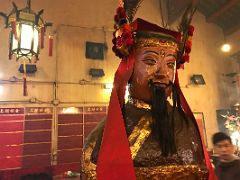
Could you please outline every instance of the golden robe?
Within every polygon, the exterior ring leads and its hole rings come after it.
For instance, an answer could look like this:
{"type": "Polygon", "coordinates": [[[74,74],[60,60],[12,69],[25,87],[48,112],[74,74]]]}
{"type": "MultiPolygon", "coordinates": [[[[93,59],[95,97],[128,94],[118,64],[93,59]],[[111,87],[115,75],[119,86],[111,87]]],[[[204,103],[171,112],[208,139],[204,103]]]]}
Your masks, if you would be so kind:
{"type": "MultiPolygon", "coordinates": [[[[202,144],[196,125],[189,119],[187,124],[179,120],[182,118],[176,109],[174,115],[176,118],[175,125],[175,139],[177,150],[176,154],[166,157],[161,156],[161,151],[159,143],[156,140],[151,132],[151,125],[152,121],[150,109],[140,108],[128,103],[125,107],[125,113],[124,118],[126,131],[128,136],[129,144],[132,156],[137,180],[160,180],[205,180],[208,176],[208,172],[206,167],[202,148],[202,144]]],[[[104,121],[102,121],[92,132],[87,139],[83,150],[82,173],[82,179],[91,180],[96,179],[96,167],[99,149],[100,149],[102,136],[104,127],[104,121]]],[[[169,104],[168,109],[170,113],[173,113],[171,106],[169,104]]]]}

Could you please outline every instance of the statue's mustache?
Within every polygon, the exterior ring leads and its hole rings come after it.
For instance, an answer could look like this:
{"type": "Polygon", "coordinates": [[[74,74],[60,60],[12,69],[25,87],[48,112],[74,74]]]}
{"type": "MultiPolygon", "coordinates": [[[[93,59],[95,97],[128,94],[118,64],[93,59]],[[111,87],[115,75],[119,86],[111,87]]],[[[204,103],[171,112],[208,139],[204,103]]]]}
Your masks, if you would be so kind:
{"type": "Polygon", "coordinates": [[[167,83],[168,84],[164,83],[166,86],[164,87],[160,86],[162,87],[156,85],[156,83],[152,80],[154,79],[150,79],[148,82],[148,84],[150,88],[154,87],[158,89],[159,88],[164,88],[165,89],[171,86],[173,84],[171,82],[167,83]]]}

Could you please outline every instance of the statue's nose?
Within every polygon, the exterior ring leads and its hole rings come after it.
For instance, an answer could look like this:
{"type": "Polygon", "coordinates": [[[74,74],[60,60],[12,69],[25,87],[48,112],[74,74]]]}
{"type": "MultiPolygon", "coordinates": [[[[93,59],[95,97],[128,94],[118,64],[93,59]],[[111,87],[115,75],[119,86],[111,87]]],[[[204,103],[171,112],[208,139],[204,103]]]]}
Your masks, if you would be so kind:
{"type": "Polygon", "coordinates": [[[161,61],[159,61],[157,65],[156,72],[155,73],[155,77],[160,78],[165,78],[167,75],[167,67],[165,63],[161,61]]]}

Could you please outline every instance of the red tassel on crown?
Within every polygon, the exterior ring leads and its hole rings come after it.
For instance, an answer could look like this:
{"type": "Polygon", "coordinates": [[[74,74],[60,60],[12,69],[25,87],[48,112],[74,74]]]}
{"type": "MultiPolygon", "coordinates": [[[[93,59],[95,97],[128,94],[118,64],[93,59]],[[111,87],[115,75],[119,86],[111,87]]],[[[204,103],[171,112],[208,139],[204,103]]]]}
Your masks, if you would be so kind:
{"type": "Polygon", "coordinates": [[[114,45],[112,48],[113,51],[118,57],[123,58],[128,56],[132,47],[133,41],[133,39],[130,25],[129,25],[125,11],[123,7],[123,3],[121,0],[117,9],[116,14],[114,17],[115,24],[114,27],[115,31],[113,34],[113,39],[112,41],[114,45]]]}
{"type": "Polygon", "coordinates": [[[191,25],[189,25],[188,31],[188,35],[185,45],[184,53],[182,58],[183,62],[183,63],[188,62],[189,64],[189,59],[190,59],[189,55],[191,51],[192,45],[192,38],[194,30],[194,27],[191,25]]]}

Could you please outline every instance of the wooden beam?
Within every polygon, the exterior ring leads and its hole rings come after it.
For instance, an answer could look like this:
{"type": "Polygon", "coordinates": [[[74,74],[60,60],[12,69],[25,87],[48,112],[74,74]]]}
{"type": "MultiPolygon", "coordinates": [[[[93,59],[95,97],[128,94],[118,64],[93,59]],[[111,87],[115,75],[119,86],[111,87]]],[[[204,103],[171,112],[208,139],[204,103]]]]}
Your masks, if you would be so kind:
{"type": "Polygon", "coordinates": [[[171,24],[177,20],[182,14],[183,10],[185,9],[187,5],[190,1],[191,0],[169,0],[168,5],[168,15],[169,19],[168,17],[169,24],[171,24]]]}
{"type": "Polygon", "coordinates": [[[225,36],[227,36],[234,33],[234,32],[239,31],[240,31],[240,22],[237,23],[233,26],[230,27],[223,30],[225,36]]]}
{"type": "Polygon", "coordinates": [[[215,20],[225,12],[227,11],[235,5],[240,2],[240,0],[226,0],[228,1],[217,10],[209,16],[207,18],[207,22],[213,22],[215,20]]]}

